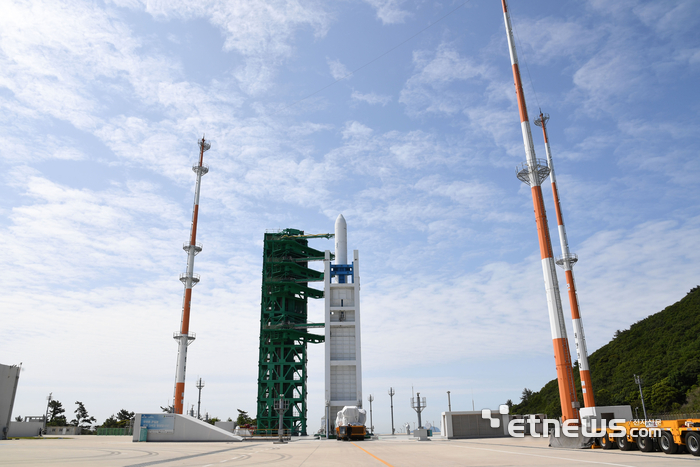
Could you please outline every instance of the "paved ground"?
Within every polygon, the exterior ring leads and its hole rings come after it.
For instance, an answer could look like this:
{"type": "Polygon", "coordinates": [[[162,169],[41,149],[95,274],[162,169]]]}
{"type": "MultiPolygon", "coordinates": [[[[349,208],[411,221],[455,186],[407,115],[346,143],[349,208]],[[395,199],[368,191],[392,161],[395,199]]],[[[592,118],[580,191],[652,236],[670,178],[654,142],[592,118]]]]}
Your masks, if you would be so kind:
{"type": "Polygon", "coordinates": [[[593,450],[565,450],[549,448],[547,439],[526,438],[522,439],[505,438],[473,440],[441,440],[437,438],[429,442],[410,441],[406,436],[381,437],[377,440],[358,442],[344,442],[307,439],[295,440],[285,445],[277,445],[269,442],[217,443],[133,443],[130,437],[106,436],[79,436],[72,438],[0,441],[0,466],[53,466],[160,467],[195,466],[200,467],[261,465],[319,467],[344,466],[440,466],[641,466],[671,466],[700,465],[700,458],[685,454],[669,456],[659,452],[651,453],[593,450]]]}

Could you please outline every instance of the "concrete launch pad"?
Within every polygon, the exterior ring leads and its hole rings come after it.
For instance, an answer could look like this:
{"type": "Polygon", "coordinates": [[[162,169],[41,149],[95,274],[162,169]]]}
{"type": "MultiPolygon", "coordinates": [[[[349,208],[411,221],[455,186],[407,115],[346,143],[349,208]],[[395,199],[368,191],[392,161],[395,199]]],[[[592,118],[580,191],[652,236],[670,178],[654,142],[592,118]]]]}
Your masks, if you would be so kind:
{"type": "Polygon", "coordinates": [[[697,464],[698,459],[688,454],[668,456],[662,453],[643,453],[638,451],[568,450],[549,448],[547,438],[448,440],[435,436],[432,443],[421,443],[404,436],[380,436],[376,441],[350,442],[298,438],[285,445],[276,445],[271,442],[252,441],[228,443],[134,443],[130,436],[79,436],[72,438],[55,438],[0,441],[0,466],[35,466],[168,467],[209,467],[225,465],[260,465],[318,467],[341,466],[488,466],[632,466],[636,467],[686,465],[697,464]]]}

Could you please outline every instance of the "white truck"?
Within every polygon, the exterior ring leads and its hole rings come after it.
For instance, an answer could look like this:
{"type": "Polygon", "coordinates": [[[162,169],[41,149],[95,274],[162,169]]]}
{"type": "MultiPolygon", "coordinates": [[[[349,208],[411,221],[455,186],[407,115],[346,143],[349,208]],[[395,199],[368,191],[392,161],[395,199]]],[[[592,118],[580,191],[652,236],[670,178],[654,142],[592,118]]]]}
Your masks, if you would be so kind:
{"type": "Polygon", "coordinates": [[[365,440],[366,430],[365,424],[366,420],[366,411],[360,407],[354,406],[345,406],[342,410],[337,413],[336,422],[336,440],[365,440]]]}

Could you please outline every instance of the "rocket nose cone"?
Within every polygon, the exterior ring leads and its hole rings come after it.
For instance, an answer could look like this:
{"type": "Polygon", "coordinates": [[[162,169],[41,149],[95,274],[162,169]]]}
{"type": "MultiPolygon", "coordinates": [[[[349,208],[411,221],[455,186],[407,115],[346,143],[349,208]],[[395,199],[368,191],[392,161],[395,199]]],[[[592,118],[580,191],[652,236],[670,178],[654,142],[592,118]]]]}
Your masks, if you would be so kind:
{"type": "Polygon", "coordinates": [[[336,225],[346,225],[346,221],[342,214],[339,214],[339,215],[336,220],[336,225]]]}

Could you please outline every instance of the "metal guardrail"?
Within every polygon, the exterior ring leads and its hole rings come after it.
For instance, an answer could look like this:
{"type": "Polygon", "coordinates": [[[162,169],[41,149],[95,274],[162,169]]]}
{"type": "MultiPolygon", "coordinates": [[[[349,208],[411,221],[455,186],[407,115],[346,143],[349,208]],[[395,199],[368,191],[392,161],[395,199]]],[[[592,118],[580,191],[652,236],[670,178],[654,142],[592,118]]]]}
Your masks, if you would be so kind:
{"type": "Polygon", "coordinates": [[[192,286],[196,285],[200,280],[200,275],[196,273],[193,273],[191,277],[187,272],[181,273],[179,277],[180,281],[184,284],[186,284],[186,280],[190,277],[192,286]]]}

